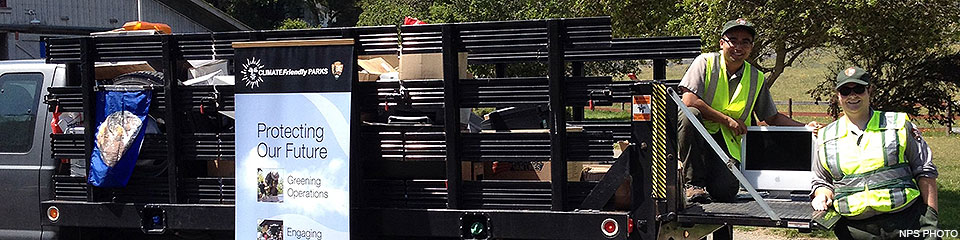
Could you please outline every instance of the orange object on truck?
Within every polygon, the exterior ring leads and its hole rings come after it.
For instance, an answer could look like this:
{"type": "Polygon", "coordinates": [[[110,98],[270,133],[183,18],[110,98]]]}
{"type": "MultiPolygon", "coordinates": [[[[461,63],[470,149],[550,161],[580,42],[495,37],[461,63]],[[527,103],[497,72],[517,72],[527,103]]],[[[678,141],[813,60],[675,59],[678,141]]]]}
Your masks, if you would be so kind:
{"type": "Polygon", "coordinates": [[[159,32],[164,34],[168,34],[172,33],[172,29],[169,25],[162,23],[156,23],[140,21],[132,21],[124,24],[122,28],[124,30],[130,31],[137,30],[155,30],[159,32]]]}

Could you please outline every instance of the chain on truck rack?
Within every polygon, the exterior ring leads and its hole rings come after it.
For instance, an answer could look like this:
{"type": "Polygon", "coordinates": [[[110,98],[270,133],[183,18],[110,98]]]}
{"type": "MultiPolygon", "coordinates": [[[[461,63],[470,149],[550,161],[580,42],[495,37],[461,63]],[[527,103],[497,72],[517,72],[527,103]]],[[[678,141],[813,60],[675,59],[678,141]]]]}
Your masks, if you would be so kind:
{"type": "MultiPolygon", "coordinates": [[[[159,174],[135,172],[127,188],[112,190],[89,187],[84,177],[58,175],[53,178],[53,199],[42,203],[44,209],[55,206],[61,210],[60,220],[45,224],[65,228],[141,228],[141,222],[160,208],[169,230],[217,230],[232,233],[234,210],[235,178],[209,175],[200,171],[209,161],[234,159],[234,136],[231,128],[198,128],[197,117],[231,122],[216,112],[233,110],[233,87],[182,86],[178,83],[186,78],[183,60],[233,59],[232,42],[252,41],[354,38],[356,55],[442,54],[443,79],[382,80],[355,83],[356,108],[382,119],[395,113],[418,114],[436,120],[431,124],[364,123],[357,132],[358,146],[366,146],[352,161],[352,233],[359,239],[410,238],[609,239],[654,239],[665,222],[683,224],[665,231],[682,230],[694,224],[735,224],[787,227],[786,221],[804,218],[784,215],[784,221],[773,222],[764,215],[712,210],[732,206],[707,204],[697,208],[684,209],[677,174],[676,143],[677,105],[667,100],[666,90],[678,82],[665,79],[668,59],[689,59],[701,54],[699,37],[613,38],[609,17],[396,26],[109,37],[101,36],[47,39],[47,62],[66,64],[69,87],[51,87],[47,99],[51,111],[78,112],[94,116],[95,62],[148,61],[163,73],[163,88],[156,91],[150,114],[163,120],[164,132],[147,135],[140,159],[152,159],[166,166],[159,174]],[[538,133],[474,133],[460,132],[460,108],[495,108],[521,105],[547,107],[549,131],[538,133]],[[551,163],[551,181],[463,179],[463,163],[544,161],[551,163]],[[582,108],[589,102],[600,105],[631,102],[633,95],[653,95],[653,122],[584,121],[582,108]],[[585,76],[584,62],[615,60],[653,60],[653,81],[615,81],[610,77],[585,76]],[[615,162],[601,181],[568,181],[568,162],[601,161],[615,162]],[[493,64],[496,78],[458,79],[458,53],[467,53],[468,65],[493,64]],[[507,64],[537,62],[548,65],[547,77],[507,77],[507,64]],[[625,178],[632,182],[630,208],[621,211],[607,204],[625,178]],[[633,143],[618,160],[613,158],[612,144],[621,139],[633,143]],[[484,223],[484,234],[466,231],[463,224],[484,223]],[[568,106],[575,109],[569,122],[565,117],[568,106]],[[567,132],[567,126],[581,127],[583,131],[567,132]],[[612,235],[603,234],[608,227],[618,230],[612,235]]],[[[53,159],[90,159],[94,134],[90,130],[82,134],[51,134],[53,159]]],[[[85,129],[94,129],[93,121],[85,121],[85,129]]]]}

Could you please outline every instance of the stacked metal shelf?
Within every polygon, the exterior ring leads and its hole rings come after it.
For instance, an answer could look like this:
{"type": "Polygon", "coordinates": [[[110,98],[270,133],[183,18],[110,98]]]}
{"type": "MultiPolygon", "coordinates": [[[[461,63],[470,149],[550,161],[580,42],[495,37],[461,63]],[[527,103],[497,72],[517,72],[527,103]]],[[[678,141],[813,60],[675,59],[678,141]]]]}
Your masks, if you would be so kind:
{"type": "MultiPolygon", "coordinates": [[[[226,176],[211,176],[194,168],[212,161],[231,161],[235,156],[232,124],[201,128],[196,119],[222,118],[217,111],[233,111],[233,89],[229,87],[181,86],[185,71],[178,61],[205,59],[225,59],[232,64],[234,51],[230,44],[242,41],[353,38],[358,55],[385,55],[442,53],[444,73],[443,79],[405,79],[358,83],[356,91],[361,118],[375,122],[360,125],[356,163],[360,184],[352,206],[359,209],[495,209],[569,211],[577,209],[598,186],[598,182],[576,182],[566,178],[568,162],[613,161],[612,145],[615,141],[637,139],[635,127],[631,122],[566,121],[566,109],[592,103],[599,105],[630,102],[633,95],[650,94],[650,86],[628,81],[615,81],[610,77],[570,76],[567,66],[572,66],[573,73],[582,73],[584,61],[654,59],[654,80],[665,80],[666,59],[692,58],[700,54],[700,40],[696,37],[613,39],[610,17],[593,18],[346,28],[333,28],[305,30],[182,34],[128,37],[84,37],[47,40],[48,62],[67,64],[68,71],[80,78],[69,81],[81,85],[49,89],[50,110],[90,112],[94,81],[93,63],[111,61],[148,61],[159,64],[166,84],[155,92],[152,113],[164,120],[164,133],[151,137],[145,155],[162,156],[168,165],[163,176],[141,181],[167,190],[149,188],[156,193],[130,192],[142,198],[110,198],[124,196],[118,192],[105,194],[87,186],[81,177],[55,176],[54,193],[58,200],[117,201],[152,201],[176,204],[233,203],[236,179],[226,176]],[[461,108],[497,108],[523,105],[549,107],[549,126],[537,132],[470,133],[462,131],[459,120],[461,108]],[[462,166],[475,163],[549,161],[553,168],[551,181],[464,179],[462,166]],[[549,68],[547,76],[459,79],[457,53],[467,53],[467,64],[495,64],[500,76],[506,76],[503,65],[526,62],[546,62],[549,68]],[[386,118],[393,114],[427,116],[433,122],[416,124],[387,123],[386,118]]],[[[54,158],[87,159],[91,151],[92,133],[84,135],[56,135],[52,137],[54,158]]],[[[390,214],[385,210],[359,213],[357,219],[371,216],[366,214],[390,214]]]]}
{"type": "MultiPolygon", "coordinates": [[[[366,179],[362,206],[379,207],[436,208],[446,201],[446,208],[518,209],[563,210],[579,205],[597,182],[567,182],[565,174],[554,174],[554,181],[490,180],[476,180],[462,179],[464,162],[513,162],[550,161],[554,163],[613,161],[612,144],[618,140],[629,140],[632,134],[630,121],[608,122],[585,121],[571,122],[565,125],[582,128],[582,132],[562,133],[562,140],[545,131],[541,133],[466,133],[461,131],[455,116],[460,108],[497,108],[519,106],[546,106],[558,104],[565,106],[602,105],[629,102],[640,93],[631,81],[614,81],[609,77],[568,76],[566,70],[560,70],[543,77],[511,77],[460,79],[454,74],[445,75],[443,79],[413,79],[376,81],[378,113],[403,112],[429,117],[435,121],[429,129],[388,131],[370,136],[380,140],[380,162],[396,162],[390,166],[397,172],[413,169],[400,167],[402,162],[432,173],[427,175],[434,185],[422,189],[424,182],[411,179],[366,179]],[[551,88],[559,87],[553,78],[559,78],[562,90],[555,96],[551,88]],[[378,187],[383,184],[408,187],[378,187]]],[[[502,65],[525,62],[550,62],[552,52],[561,54],[552,58],[562,64],[614,60],[655,59],[659,73],[665,66],[665,59],[691,58],[700,54],[700,40],[696,37],[680,37],[629,39],[612,39],[609,18],[597,18],[479,23],[414,25],[400,27],[401,54],[442,53],[445,57],[467,52],[467,64],[495,64],[501,72],[502,65]]],[[[455,57],[444,58],[444,72],[457,69],[455,57]]],[[[370,178],[392,171],[381,167],[363,176],[370,178]]],[[[391,127],[375,126],[380,131],[391,127]]],[[[365,164],[372,164],[376,159],[369,159],[365,164]]],[[[657,78],[663,80],[665,76],[658,74],[657,78]]]]}

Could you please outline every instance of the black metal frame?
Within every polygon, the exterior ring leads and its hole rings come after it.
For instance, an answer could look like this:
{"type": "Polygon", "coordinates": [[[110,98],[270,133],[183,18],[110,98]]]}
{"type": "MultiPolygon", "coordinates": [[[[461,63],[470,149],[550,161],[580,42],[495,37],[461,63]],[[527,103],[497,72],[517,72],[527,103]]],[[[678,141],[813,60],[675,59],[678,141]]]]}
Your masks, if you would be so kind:
{"type": "Polygon", "coordinates": [[[107,227],[118,228],[139,229],[141,222],[140,210],[146,207],[157,207],[166,211],[167,229],[191,230],[233,231],[234,222],[223,220],[234,218],[234,209],[232,205],[214,204],[182,204],[154,203],[148,204],[126,203],[105,204],[94,202],[86,202],[54,200],[43,203],[44,209],[54,206],[58,208],[61,214],[57,222],[51,225],[70,227],[79,227],[102,228],[107,227]]]}
{"type": "MultiPolygon", "coordinates": [[[[180,165],[180,134],[180,124],[179,107],[176,101],[170,101],[169,99],[179,99],[179,82],[178,77],[179,61],[181,53],[179,49],[177,40],[170,36],[164,36],[161,38],[162,54],[162,71],[164,74],[164,88],[165,99],[168,99],[164,104],[166,108],[165,115],[167,132],[166,136],[167,144],[167,173],[168,183],[169,203],[178,203],[182,200],[178,198],[178,168],[180,165]]],[[[91,156],[86,156],[88,160],[91,156]]]]}
{"type": "Polygon", "coordinates": [[[356,213],[358,218],[364,219],[364,228],[372,230],[359,233],[357,237],[361,239],[394,239],[402,237],[414,239],[445,238],[460,238],[460,217],[466,214],[477,213],[485,214],[489,218],[490,228],[490,235],[495,239],[631,239],[625,234],[627,222],[630,216],[624,212],[578,211],[557,211],[535,210],[518,211],[514,210],[467,210],[445,209],[357,209],[356,213]],[[600,223],[606,219],[613,219],[622,224],[620,228],[621,233],[614,237],[607,238],[600,231],[600,223]]]}
{"type": "Polygon", "coordinates": [[[459,96],[460,84],[458,56],[458,52],[456,46],[458,31],[455,25],[444,25],[441,30],[442,38],[441,42],[442,46],[443,79],[444,105],[443,111],[444,117],[444,130],[446,142],[446,161],[447,207],[451,209],[457,209],[461,208],[461,193],[462,174],[460,154],[461,142],[460,129],[459,98],[450,96],[459,96]]]}
{"type": "Polygon", "coordinates": [[[550,161],[552,165],[551,182],[552,210],[557,211],[562,211],[566,210],[565,201],[567,194],[567,155],[566,148],[567,144],[566,123],[565,117],[566,113],[566,106],[563,99],[564,83],[566,72],[566,66],[564,58],[564,46],[563,39],[568,36],[564,35],[565,26],[563,22],[559,20],[547,20],[548,77],[550,102],[549,103],[550,115],[549,122],[551,146],[550,153],[550,161]]]}
{"type": "MultiPolygon", "coordinates": [[[[629,239],[649,239],[656,236],[656,221],[670,221],[682,204],[677,201],[677,175],[668,170],[668,188],[672,197],[657,199],[650,198],[650,123],[583,123],[583,111],[574,111],[573,121],[566,121],[566,107],[582,109],[591,89],[607,90],[611,94],[595,99],[601,104],[630,101],[632,95],[651,94],[651,84],[676,84],[665,80],[666,59],[692,58],[700,53],[699,37],[679,37],[628,39],[612,39],[609,17],[594,18],[374,27],[340,28],[286,31],[261,31],[121,37],[85,37],[48,40],[48,63],[79,64],[81,87],[50,88],[54,103],[93,115],[93,63],[100,61],[146,60],[161,62],[165,80],[163,91],[157,94],[157,110],[164,112],[168,135],[152,137],[161,140],[169,166],[167,180],[168,198],[162,207],[181,209],[215,209],[210,214],[223,214],[224,208],[232,208],[230,179],[187,179],[177,169],[186,161],[232,157],[232,145],[203,146],[191,143],[186,137],[233,141],[231,133],[185,135],[179,114],[197,110],[196,101],[212,101],[201,97],[212,89],[177,85],[181,75],[179,61],[215,57],[233,60],[231,42],[242,41],[354,38],[358,55],[426,53],[441,53],[444,73],[441,80],[410,80],[403,83],[386,81],[355,84],[356,119],[363,110],[384,113],[383,106],[402,106],[413,111],[436,113],[442,117],[442,124],[417,126],[392,125],[376,126],[357,126],[357,136],[375,136],[376,140],[429,142],[437,145],[426,150],[400,148],[403,153],[421,151],[417,156],[402,155],[402,161],[386,167],[376,154],[352,150],[352,155],[365,158],[352,163],[353,193],[350,199],[358,216],[355,223],[370,230],[360,235],[381,233],[385,236],[458,237],[446,232],[461,214],[481,212],[489,215],[496,238],[594,238],[600,224],[577,224],[610,218],[617,219],[624,233],[631,220],[638,230],[629,239]],[[538,144],[523,148],[506,149],[485,143],[490,136],[461,133],[459,107],[503,106],[517,104],[549,104],[549,134],[509,134],[504,138],[538,144]],[[461,161],[530,161],[532,152],[544,153],[540,160],[550,160],[552,167],[552,182],[494,181],[465,181],[462,177],[461,161]],[[655,81],[643,83],[613,82],[610,78],[584,77],[584,63],[589,61],[653,59],[655,81]],[[569,182],[566,172],[571,158],[588,160],[611,159],[609,154],[596,149],[608,148],[613,141],[627,139],[636,144],[619,159],[615,168],[601,182],[569,182]],[[486,85],[459,77],[458,55],[469,51],[468,64],[494,64],[497,78],[483,80],[501,82],[520,81],[539,87],[526,93],[506,93],[493,96],[476,94],[486,85]],[[610,211],[605,205],[620,182],[615,178],[629,175],[633,184],[631,211],[610,211]],[[545,78],[505,78],[507,63],[547,62],[549,71],[545,78]],[[188,181],[199,181],[221,188],[219,199],[194,199],[195,193],[185,191],[188,181]],[[436,167],[443,170],[437,177],[402,175],[405,170],[436,167]],[[411,86],[411,92],[422,93],[424,97],[398,98],[399,83],[411,86]],[[599,132],[571,133],[566,132],[568,122],[599,132]],[[484,158],[484,147],[508,153],[493,159],[484,158]],[[74,103],[65,96],[82,91],[82,104],[74,103]],[[516,94],[527,94],[539,100],[510,100],[516,94]],[[432,226],[429,231],[410,231],[409,226],[432,226]],[[519,220],[532,224],[533,228],[522,228],[512,223],[519,220]],[[500,191],[509,197],[491,196],[488,189],[500,191]],[[567,76],[567,63],[571,63],[573,76],[567,76]],[[205,205],[194,202],[214,202],[219,204],[205,205]],[[384,135],[384,132],[400,132],[396,135],[384,135]]],[[[113,202],[104,191],[83,185],[87,192],[84,200],[73,197],[43,202],[44,207],[57,205],[62,209],[86,209],[92,215],[109,208],[140,209],[148,204],[113,202]]],[[[218,110],[232,110],[232,92],[221,90],[224,97],[211,100],[220,103],[218,110]]],[[[675,106],[667,106],[668,129],[675,129],[675,106]]],[[[53,143],[77,143],[77,139],[66,135],[52,137],[53,143]]],[[[54,147],[54,157],[79,157],[63,148],[54,147]]],[[[49,225],[64,226],[92,226],[72,220],[63,220],[49,225]]],[[[667,169],[676,169],[676,155],[668,156],[667,169]]],[[[84,158],[89,159],[93,145],[84,143],[84,158]]],[[[83,142],[93,142],[93,131],[86,131],[83,142]]],[[[189,218],[202,229],[205,218],[189,218]]],[[[75,180],[61,180],[60,184],[77,186],[75,180]]],[[[675,144],[675,134],[668,130],[668,139],[675,144]]],[[[94,129],[93,121],[86,121],[86,129],[94,129]]],[[[385,147],[378,150],[381,155],[391,150],[385,147]]],[[[627,234],[620,234],[614,239],[627,239],[627,234]]],[[[355,136],[354,146],[364,144],[355,136]]],[[[668,144],[668,152],[676,152],[672,144],[668,144]]]]}

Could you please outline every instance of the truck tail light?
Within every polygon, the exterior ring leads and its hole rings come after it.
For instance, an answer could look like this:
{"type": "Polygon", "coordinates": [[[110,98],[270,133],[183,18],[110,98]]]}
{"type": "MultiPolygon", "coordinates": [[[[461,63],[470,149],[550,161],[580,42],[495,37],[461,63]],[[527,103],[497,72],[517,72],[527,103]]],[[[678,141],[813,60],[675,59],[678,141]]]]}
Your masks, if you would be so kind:
{"type": "Polygon", "coordinates": [[[616,220],[612,219],[613,218],[608,218],[603,221],[601,225],[602,231],[606,237],[611,238],[616,236],[619,232],[619,226],[616,220]]]}
{"type": "Polygon", "coordinates": [[[52,222],[57,222],[60,216],[59,210],[56,206],[52,206],[47,209],[47,215],[48,219],[52,222]]]}
{"type": "Polygon", "coordinates": [[[627,227],[628,227],[627,231],[628,237],[633,231],[635,226],[632,218],[628,218],[628,222],[627,227]]]}

